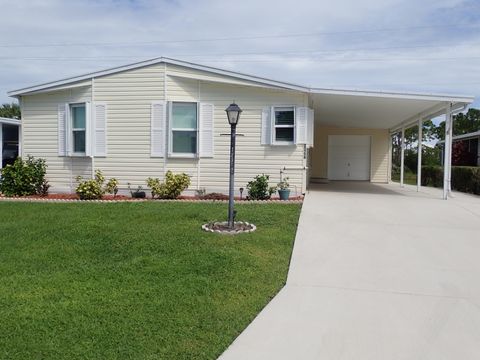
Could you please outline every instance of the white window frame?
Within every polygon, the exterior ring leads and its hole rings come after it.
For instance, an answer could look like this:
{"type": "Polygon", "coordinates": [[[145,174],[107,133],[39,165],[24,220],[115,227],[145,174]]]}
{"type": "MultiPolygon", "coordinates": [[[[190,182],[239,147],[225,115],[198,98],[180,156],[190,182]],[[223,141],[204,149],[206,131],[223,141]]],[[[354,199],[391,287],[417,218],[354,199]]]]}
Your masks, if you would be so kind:
{"type": "Polygon", "coordinates": [[[70,103],[69,106],[69,124],[68,124],[70,144],[69,149],[71,156],[86,157],[87,138],[88,134],[87,133],[87,124],[88,118],[87,109],[87,105],[84,101],[83,103],[70,103]],[[85,128],[74,128],[73,126],[74,122],[73,113],[73,107],[85,107],[85,128]],[[74,149],[74,135],[73,137],[75,131],[83,131],[85,136],[85,152],[75,152],[74,149]]]}
{"type": "Polygon", "coordinates": [[[199,103],[194,101],[171,101],[169,108],[169,114],[168,149],[169,157],[174,158],[197,158],[199,155],[199,103]],[[174,103],[196,104],[196,128],[173,128],[173,107],[174,103]],[[195,131],[196,135],[196,146],[195,153],[185,153],[173,152],[173,131],[181,131],[190,132],[195,131]]]}
{"type": "Polygon", "coordinates": [[[271,114],[272,132],[271,136],[273,140],[271,141],[272,145],[296,145],[296,107],[292,105],[276,105],[272,107],[271,114]],[[275,111],[281,109],[285,109],[290,107],[293,111],[293,125],[277,125],[275,122],[275,111]],[[293,141],[282,141],[276,140],[276,128],[293,128],[293,141]]]}

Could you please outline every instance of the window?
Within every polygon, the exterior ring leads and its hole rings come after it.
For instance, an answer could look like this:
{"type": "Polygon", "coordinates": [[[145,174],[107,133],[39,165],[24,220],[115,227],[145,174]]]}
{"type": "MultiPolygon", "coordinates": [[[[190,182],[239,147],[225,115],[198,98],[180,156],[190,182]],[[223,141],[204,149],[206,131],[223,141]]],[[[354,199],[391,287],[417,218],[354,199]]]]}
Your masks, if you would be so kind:
{"type": "Polygon", "coordinates": [[[70,107],[72,135],[72,150],[74,154],[84,154],[86,151],[86,108],[85,104],[71,104],[70,107]]]}
{"type": "Polygon", "coordinates": [[[293,107],[274,107],[273,111],[274,119],[274,142],[276,143],[293,144],[295,139],[295,113],[293,107]]]}
{"type": "Polygon", "coordinates": [[[170,142],[171,146],[170,150],[173,155],[195,155],[197,152],[197,123],[198,125],[197,116],[197,103],[174,102],[172,103],[171,120],[171,140],[170,142]]]}

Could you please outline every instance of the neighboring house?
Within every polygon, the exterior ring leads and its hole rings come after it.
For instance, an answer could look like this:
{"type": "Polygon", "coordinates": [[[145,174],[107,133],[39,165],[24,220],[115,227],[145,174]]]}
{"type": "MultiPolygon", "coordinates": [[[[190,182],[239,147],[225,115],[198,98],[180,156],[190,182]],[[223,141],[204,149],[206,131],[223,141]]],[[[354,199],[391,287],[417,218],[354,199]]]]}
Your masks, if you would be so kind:
{"type": "MultiPolygon", "coordinates": [[[[480,166],[480,131],[475,131],[477,132],[473,132],[455,136],[452,137],[454,152],[459,153],[454,156],[452,165],[471,166],[480,166]]],[[[438,141],[436,145],[441,147],[442,153],[443,154],[444,141],[438,141]]]]}
{"type": "Polygon", "coordinates": [[[167,58],[159,58],[138,63],[13,91],[8,94],[19,99],[22,112],[23,155],[46,158],[48,166],[47,175],[53,191],[74,191],[77,176],[91,177],[95,169],[101,169],[107,177],[116,177],[124,189],[129,181],[133,186],[144,185],[147,177],[162,177],[167,170],[190,174],[192,182],[190,190],[201,189],[224,192],[228,189],[229,147],[229,128],[224,110],[233,100],[243,109],[237,130],[240,135],[237,140],[236,165],[236,191],[259,173],[269,174],[273,185],[280,180],[280,172],[289,177],[294,192],[303,193],[310,181],[339,180],[365,180],[384,183],[390,180],[390,132],[424,118],[444,113],[447,106],[458,109],[473,101],[472,97],[311,88],[167,58]]]}
{"type": "Polygon", "coordinates": [[[9,164],[13,164],[13,163],[18,156],[20,152],[19,146],[19,142],[21,126],[21,121],[17,119],[6,118],[0,117],[0,152],[1,158],[0,165],[0,169],[4,167],[9,164]]]}

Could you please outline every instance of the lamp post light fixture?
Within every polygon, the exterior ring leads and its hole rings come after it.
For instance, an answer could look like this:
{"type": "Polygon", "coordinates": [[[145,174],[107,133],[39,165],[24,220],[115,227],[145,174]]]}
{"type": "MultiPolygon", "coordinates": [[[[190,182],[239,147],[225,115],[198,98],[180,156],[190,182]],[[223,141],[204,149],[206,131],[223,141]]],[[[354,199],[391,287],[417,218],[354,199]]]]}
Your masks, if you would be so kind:
{"type": "Polygon", "coordinates": [[[228,217],[228,227],[233,230],[234,226],[234,179],[235,157],[236,128],[242,109],[234,102],[227,107],[226,112],[228,121],[231,127],[230,142],[230,166],[229,189],[229,194],[228,217]]]}

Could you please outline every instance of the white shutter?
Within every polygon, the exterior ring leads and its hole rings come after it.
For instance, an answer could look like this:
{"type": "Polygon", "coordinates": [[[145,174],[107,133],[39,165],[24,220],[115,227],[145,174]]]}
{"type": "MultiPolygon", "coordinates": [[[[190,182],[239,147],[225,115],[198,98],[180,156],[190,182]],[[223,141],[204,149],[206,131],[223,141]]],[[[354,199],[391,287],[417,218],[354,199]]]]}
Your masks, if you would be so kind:
{"type": "Polygon", "coordinates": [[[86,101],[85,106],[85,114],[86,118],[85,125],[85,155],[87,156],[91,156],[92,154],[92,112],[91,103],[86,101]]]}
{"type": "Polygon", "coordinates": [[[308,113],[309,109],[306,107],[297,107],[295,112],[296,116],[295,123],[295,134],[296,144],[307,144],[308,136],[307,132],[308,124],[307,126],[308,120],[308,113]]]}
{"type": "Polygon", "coordinates": [[[165,152],[166,124],[166,105],[165,101],[156,101],[151,103],[151,157],[165,157],[165,152]]]}
{"type": "Polygon", "coordinates": [[[272,109],[269,107],[267,107],[262,109],[261,128],[261,145],[269,145],[271,144],[272,136],[272,126],[271,115],[272,109]]]}
{"type": "Polygon", "coordinates": [[[199,125],[198,123],[199,130],[199,153],[200,157],[214,157],[214,108],[213,104],[203,103],[199,103],[199,125]]]}
{"type": "Polygon", "coordinates": [[[69,104],[62,104],[58,106],[58,156],[67,156],[67,121],[69,109],[69,104]]]}
{"type": "Polygon", "coordinates": [[[93,132],[92,130],[93,138],[92,140],[93,144],[93,155],[96,156],[105,157],[107,154],[106,133],[107,127],[107,107],[106,103],[102,102],[95,102],[93,114],[94,118],[93,125],[93,132]]]}
{"type": "Polygon", "coordinates": [[[313,147],[314,143],[314,110],[312,109],[308,109],[308,114],[307,133],[308,133],[307,142],[308,145],[313,147]]]}

